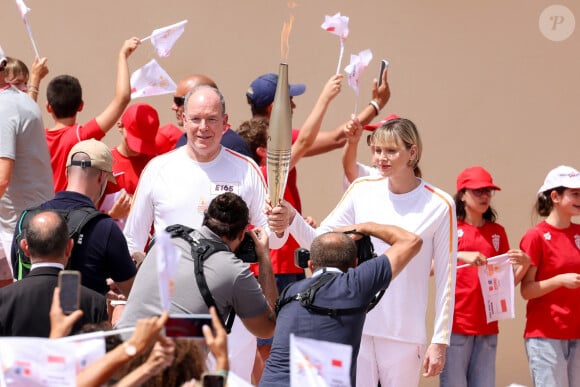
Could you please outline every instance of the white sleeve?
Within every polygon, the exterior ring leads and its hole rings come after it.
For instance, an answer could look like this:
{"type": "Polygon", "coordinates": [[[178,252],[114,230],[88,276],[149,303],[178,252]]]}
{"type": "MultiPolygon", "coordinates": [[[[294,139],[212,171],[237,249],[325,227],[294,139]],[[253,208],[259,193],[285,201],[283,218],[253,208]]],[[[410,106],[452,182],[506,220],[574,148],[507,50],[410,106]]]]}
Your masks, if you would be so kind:
{"type": "Polygon", "coordinates": [[[154,211],[152,197],[152,192],[156,168],[152,168],[150,163],[143,171],[140,177],[137,188],[134,195],[130,211],[124,229],[124,234],[131,254],[137,251],[144,252],[154,218],[154,211]]]}
{"type": "Polygon", "coordinates": [[[441,343],[449,345],[452,326],[455,296],[455,281],[457,257],[457,226],[455,208],[454,202],[451,199],[448,203],[448,209],[441,218],[438,226],[433,237],[433,247],[434,273],[436,289],[434,333],[433,332],[432,343],[441,343]]]}

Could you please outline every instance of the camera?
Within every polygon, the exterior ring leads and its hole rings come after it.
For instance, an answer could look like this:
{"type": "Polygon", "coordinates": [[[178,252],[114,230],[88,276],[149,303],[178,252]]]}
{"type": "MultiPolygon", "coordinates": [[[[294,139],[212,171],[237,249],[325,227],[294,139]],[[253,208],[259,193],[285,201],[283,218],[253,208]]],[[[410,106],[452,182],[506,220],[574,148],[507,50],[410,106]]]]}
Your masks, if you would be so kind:
{"type": "Polygon", "coordinates": [[[244,238],[235,253],[236,256],[244,262],[249,263],[256,263],[258,260],[255,248],[255,244],[249,232],[245,232],[244,238]]]}
{"type": "MultiPolygon", "coordinates": [[[[344,234],[356,234],[362,237],[355,241],[357,251],[358,263],[360,264],[370,259],[377,257],[377,255],[374,251],[374,245],[373,245],[369,235],[366,235],[356,231],[356,230],[345,231],[344,234]]],[[[294,262],[297,267],[304,269],[308,267],[308,262],[310,259],[310,251],[304,248],[297,248],[294,253],[294,262]]]]}

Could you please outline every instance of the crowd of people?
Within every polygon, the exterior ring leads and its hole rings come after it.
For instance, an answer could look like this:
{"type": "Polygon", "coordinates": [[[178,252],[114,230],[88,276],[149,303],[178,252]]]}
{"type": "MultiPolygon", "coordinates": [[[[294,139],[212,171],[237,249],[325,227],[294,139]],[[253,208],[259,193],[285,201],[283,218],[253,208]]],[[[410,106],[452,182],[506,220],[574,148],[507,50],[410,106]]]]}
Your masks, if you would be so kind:
{"type": "MultiPolygon", "coordinates": [[[[109,324],[109,329],[135,328],[134,334],[76,375],[78,385],[189,385],[200,379],[210,363],[219,375],[233,374],[261,386],[290,385],[290,335],[350,345],[352,349],[349,383],[354,386],[418,386],[422,376],[439,378],[441,386],[494,386],[499,323],[488,321],[477,270],[493,257],[506,253],[527,308],[524,338],[531,376],[536,386],[580,386],[580,226],[572,220],[580,214],[580,173],[570,166],[560,166],[550,170],[537,194],[536,212],[546,218],[525,233],[518,248],[511,248],[491,202],[495,192],[501,190],[485,167],[466,167],[456,178],[456,193],[452,196],[425,180],[419,167],[424,146],[414,121],[392,114],[375,125],[371,124],[388,103],[391,94],[386,70],[372,85],[371,102],[332,130],[322,130],[325,112],[341,90],[343,75],[331,75],[302,126],[293,130],[288,180],[281,203],[268,202],[267,141],[278,76],[266,73],[252,81],[246,94],[252,118],[232,127],[225,100],[214,79],[195,73],[178,83],[172,102],[177,123],[160,125],[157,111],[146,103],[130,103],[129,58],[141,42],[136,38],[125,40],[118,54],[114,97],[101,113],[83,125],[76,122],[84,103],[80,81],[71,75],[57,75],[46,84],[47,110],[54,122],[45,126],[36,100],[48,71],[46,58],[36,58],[29,71],[23,61],[0,55],[0,335],[56,338],[79,333],[85,324],[109,324]],[[340,149],[347,190],[330,214],[319,224],[302,212],[296,167],[301,159],[340,149]],[[214,329],[204,328],[205,348],[185,339],[171,340],[161,333],[169,314],[211,313],[214,329]],[[164,307],[158,285],[160,250],[154,246],[165,232],[179,257],[170,306],[164,307]],[[82,283],[79,310],[66,316],[60,307],[58,276],[63,269],[79,271],[82,283]],[[371,154],[371,166],[356,161],[360,138],[365,138],[371,154]],[[309,248],[309,274],[295,263],[296,248],[309,248]],[[100,141],[116,125],[122,136],[113,150],[100,141]],[[430,339],[425,326],[427,306],[431,299],[435,306],[434,330],[430,339]],[[369,237],[377,257],[359,263],[364,239],[369,237]],[[430,294],[429,277],[434,276],[435,294],[430,294]],[[254,257],[239,259],[249,249],[254,257]]],[[[306,92],[303,84],[289,84],[290,108],[296,108],[295,98],[306,92]]]]}

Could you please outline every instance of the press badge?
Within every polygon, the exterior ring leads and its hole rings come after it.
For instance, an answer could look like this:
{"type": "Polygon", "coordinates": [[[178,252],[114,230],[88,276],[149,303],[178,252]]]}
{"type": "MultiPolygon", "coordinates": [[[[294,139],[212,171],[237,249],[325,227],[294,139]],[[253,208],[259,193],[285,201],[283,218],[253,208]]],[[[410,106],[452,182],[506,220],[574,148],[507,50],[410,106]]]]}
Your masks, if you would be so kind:
{"type": "Polygon", "coordinates": [[[234,193],[238,195],[240,194],[239,183],[223,182],[213,182],[212,185],[210,194],[213,196],[216,196],[227,192],[234,193]]]}

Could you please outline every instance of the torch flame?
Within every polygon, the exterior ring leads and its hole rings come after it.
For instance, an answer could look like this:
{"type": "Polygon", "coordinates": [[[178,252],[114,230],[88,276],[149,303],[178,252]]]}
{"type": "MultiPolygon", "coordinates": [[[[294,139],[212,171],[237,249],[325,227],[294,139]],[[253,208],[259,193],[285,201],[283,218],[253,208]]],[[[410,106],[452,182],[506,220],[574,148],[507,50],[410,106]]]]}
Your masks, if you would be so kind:
{"type": "Polygon", "coordinates": [[[284,22],[282,29],[281,36],[281,58],[283,62],[287,62],[289,49],[289,36],[292,29],[293,22],[295,17],[291,14],[288,22],[284,22]]]}

